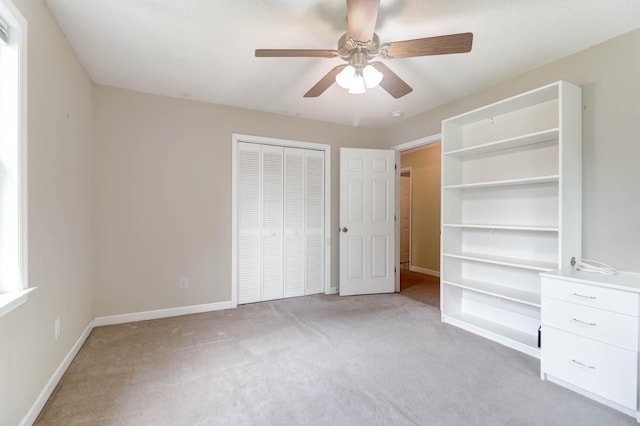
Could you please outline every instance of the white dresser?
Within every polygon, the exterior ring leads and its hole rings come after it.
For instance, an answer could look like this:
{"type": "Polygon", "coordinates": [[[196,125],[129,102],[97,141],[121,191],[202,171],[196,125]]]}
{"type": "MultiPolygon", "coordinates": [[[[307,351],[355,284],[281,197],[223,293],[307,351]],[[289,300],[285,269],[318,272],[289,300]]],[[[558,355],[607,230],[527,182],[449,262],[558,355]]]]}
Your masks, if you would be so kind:
{"type": "Polygon", "coordinates": [[[638,400],[640,285],[640,274],[625,272],[609,275],[565,269],[560,271],[541,274],[541,377],[566,387],[623,412],[640,420],[638,400]]]}

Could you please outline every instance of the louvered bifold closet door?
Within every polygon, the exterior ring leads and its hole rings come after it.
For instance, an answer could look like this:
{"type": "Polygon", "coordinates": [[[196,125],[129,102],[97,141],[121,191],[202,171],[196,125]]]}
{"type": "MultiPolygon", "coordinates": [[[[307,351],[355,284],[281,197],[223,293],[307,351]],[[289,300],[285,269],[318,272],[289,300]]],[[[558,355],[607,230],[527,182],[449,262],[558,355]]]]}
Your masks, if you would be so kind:
{"type": "Polygon", "coordinates": [[[324,212],[325,208],[324,203],[324,174],[324,151],[305,150],[305,214],[306,254],[306,282],[305,291],[306,295],[319,293],[323,291],[324,283],[324,212]]]}
{"type": "Polygon", "coordinates": [[[284,267],[283,256],[283,156],[284,148],[278,146],[262,145],[262,207],[263,211],[262,234],[262,274],[263,278],[262,295],[262,301],[283,298],[284,267]]]}
{"type": "Polygon", "coordinates": [[[237,191],[237,227],[238,231],[237,242],[237,256],[238,304],[249,303],[260,301],[262,297],[261,238],[262,234],[261,195],[261,145],[240,142],[238,146],[237,191]]]}
{"type": "Polygon", "coordinates": [[[305,295],[305,178],[304,168],[305,164],[305,149],[285,148],[285,251],[285,282],[284,297],[291,297],[305,295]]]}
{"type": "Polygon", "coordinates": [[[239,142],[237,159],[237,208],[238,250],[237,257],[238,303],[242,304],[319,293],[324,289],[324,159],[324,151],[239,142]]]}

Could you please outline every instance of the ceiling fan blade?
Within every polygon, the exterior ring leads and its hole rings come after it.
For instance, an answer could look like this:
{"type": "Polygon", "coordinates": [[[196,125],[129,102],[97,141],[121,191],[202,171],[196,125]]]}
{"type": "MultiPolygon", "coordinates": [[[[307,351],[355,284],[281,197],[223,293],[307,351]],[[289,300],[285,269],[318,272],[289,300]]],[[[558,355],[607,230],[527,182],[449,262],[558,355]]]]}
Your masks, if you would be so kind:
{"type": "Polygon", "coordinates": [[[379,8],[380,0],[347,0],[347,23],[348,33],[351,38],[356,41],[365,42],[372,40],[375,28],[379,8]]]}
{"type": "Polygon", "coordinates": [[[328,89],[331,85],[335,83],[336,75],[340,73],[348,64],[344,64],[336,67],[331,70],[311,88],[308,92],[304,94],[304,97],[318,97],[328,89]]]}
{"type": "Polygon", "coordinates": [[[332,58],[338,56],[338,52],[334,50],[320,49],[255,49],[255,57],[319,57],[332,58]]]}
{"type": "Polygon", "coordinates": [[[396,74],[384,64],[380,62],[373,62],[372,65],[383,74],[383,78],[379,85],[395,98],[399,98],[413,91],[413,89],[396,74]]]}
{"type": "Polygon", "coordinates": [[[389,58],[401,58],[433,55],[459,53],[469,52],[472,47],[473,33],[461,33],[450,35],[440,36],[410,40],[389,43],[386,49],[386,53],[389,58]]]}

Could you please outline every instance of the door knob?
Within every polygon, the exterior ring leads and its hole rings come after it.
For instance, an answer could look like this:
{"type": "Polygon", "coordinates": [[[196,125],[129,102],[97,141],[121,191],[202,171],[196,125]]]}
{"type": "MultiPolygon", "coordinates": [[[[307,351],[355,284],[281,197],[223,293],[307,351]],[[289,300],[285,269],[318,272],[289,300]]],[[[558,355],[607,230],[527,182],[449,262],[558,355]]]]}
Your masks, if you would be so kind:
{"type": "Polygon", "coordinates": [[[343,227],[342,230],[342,232],[346,233],[348,230],[346,227],[343,227]]]}

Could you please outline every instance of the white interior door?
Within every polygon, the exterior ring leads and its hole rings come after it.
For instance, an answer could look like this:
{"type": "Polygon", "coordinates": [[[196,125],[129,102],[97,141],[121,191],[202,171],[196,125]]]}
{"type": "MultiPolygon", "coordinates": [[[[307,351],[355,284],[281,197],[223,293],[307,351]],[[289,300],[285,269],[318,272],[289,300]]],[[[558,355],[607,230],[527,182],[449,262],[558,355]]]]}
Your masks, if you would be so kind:
{"type": "Polygon", "coordinates": [[[304,295],[305,279],[305,230],[304,181],[304,158],[305,150],[286,147],[285,152],[285,243],[286,248],[284,293],[284,297],[294,297],[304,295]]]}
{"type": "Polygon", "coordinates": [[[340,282],[339,289],[340,295],[386,293],[395,292],[394,256],[395,252],[394,218],[395,186],[395,151],[387,150],[340,148],[340,282]]]}
{"type": "Polygon", "coordinates": [[[283,148],[278,146],[270,146],[264,145],[262,149],[262,166],[261,171],[262,195],[261,199],[262,203],[262,301],[278,299],[283,298],[283,174],[283,148]]]}
{"type": "Polygon", "coordinates": [[[260,301],[262,297],[262,276],[261,257],[262,231],[261,186],[262,182],[261,175],[261,145],[240,142],[238,146],[237,207],[237,267],[238,303],[250,303],[260,301]]]}
{"type": "Polygon", "coordinates": [[[305,226],[306,236],[306,282],[305,295],[322,293],[324,288],[325,248],[325,178],[325,152],[316,150],[305,150],[305,198],[306,222],[305,226]]]}

